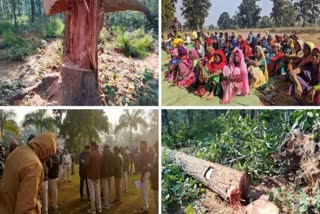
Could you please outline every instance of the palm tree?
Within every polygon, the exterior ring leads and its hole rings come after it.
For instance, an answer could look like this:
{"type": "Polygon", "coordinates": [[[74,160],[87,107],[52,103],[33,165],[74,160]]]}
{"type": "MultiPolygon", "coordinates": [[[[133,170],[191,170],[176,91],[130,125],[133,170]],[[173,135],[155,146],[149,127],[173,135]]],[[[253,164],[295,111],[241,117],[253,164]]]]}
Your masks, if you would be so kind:
{"type": "Polygon", "coordinates": [[[53,131],[55,126],[56,126],[56,122],[55,119],[47,114],[47,110],[41,109],[40,109],[36,111],[28,114],[26,115],[25,116],[23,124],[23,127],[32,126],[33,126],[41,132],[39,133],[43,133],[44,130],[51,131],[53,131]]]}
{"type": "Polygon", "coordinates": [[[0,110],[0,127],[1,141],[3,140],[4,134],[6,131],[10,132],[17,136],[19,136],[19,127],[18,125],[13,119],[16,115],[14,111],[10,111],[0,110]]]}
{"type": "Polygon", "coordinates": [[[133,129],[136,130],[138,129],[139,125],[145,128],[149,125],[147,123],[145,120],[142,116],[144,112],[143,110],[133,110],[131,113],[129,110],[125,110],[125,113],[122,115],[121,116],[119,120],[119,124],[115,127],[115,132],[116,134],[121,130],[129,127],[130,133],[130,146],[132,146],[132,131],[133,129]]]}

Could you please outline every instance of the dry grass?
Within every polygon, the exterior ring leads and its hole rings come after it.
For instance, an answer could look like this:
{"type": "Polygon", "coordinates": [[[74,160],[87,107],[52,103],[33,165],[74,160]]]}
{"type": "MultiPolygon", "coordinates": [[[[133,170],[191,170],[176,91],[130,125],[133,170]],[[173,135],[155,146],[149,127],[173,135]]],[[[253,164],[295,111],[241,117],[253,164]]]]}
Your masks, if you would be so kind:
{"type": "MultiPolygon", "coordinates": [[[[278,34],[290,34],[294,31],[296,31],[300,37],[304,39],[306,41],[314,42],[316,44],[320,44],[320,27],[289,27],[287,28],[271,28],[251,29],[238,29],[234,30],[234,29],[227,30],[223,30],[217,29],[209,31],[205,31],[205,33],[212,32],[221,32],[219,31],[228,32],[235,32],[236,35],[242,35],[246,37],[249,33],[251,30],[255,35],[260,32],[263,36],[266,30],[267,31],[273,35],[278,34]]],[[[182,38],[185,38],[185,33],[187,33],[191,34],[191,32],[183,32],[182,34],[182,38]]],[[[167,38],[168,32],[163,32],[164,38],[167,38]]]]}

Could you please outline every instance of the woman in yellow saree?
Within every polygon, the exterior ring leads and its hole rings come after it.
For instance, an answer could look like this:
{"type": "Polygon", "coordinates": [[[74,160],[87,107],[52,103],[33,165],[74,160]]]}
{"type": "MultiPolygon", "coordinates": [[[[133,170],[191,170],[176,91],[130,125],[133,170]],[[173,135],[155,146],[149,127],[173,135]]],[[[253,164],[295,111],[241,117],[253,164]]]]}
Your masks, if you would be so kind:
{"type": "Polygon", "coordinates": [[[249,60],[248,63],[248,71],[251,75],[252,76],[251,87],[254,88],[258,88],[264,85],[268,82],[269,78],[267,64],[265,55],[262,47],[260,46],[256,46],[256,50],[254,54],[254,60],[249,60]]]}

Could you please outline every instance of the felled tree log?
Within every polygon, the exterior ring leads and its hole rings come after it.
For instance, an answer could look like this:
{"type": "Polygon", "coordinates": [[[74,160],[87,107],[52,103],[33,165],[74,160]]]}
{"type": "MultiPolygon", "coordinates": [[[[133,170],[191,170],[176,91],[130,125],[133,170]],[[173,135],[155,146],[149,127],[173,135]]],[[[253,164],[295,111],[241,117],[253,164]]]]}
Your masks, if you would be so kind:
{"type": "Polygon", "coordinates": [[[240,196],[240,200],[241,199],[245,200],[248,193],[248,183],[247,176],[245,172],[241,172],[234,169],[194,157],[181,152],[174,151],[169,149],[165,149],[170,159],[176,164],[185,172],[189,175],[197,180],[202,183],[211,190],[220,196],[226,201],[232,203],[234,195],[240,196]]]}

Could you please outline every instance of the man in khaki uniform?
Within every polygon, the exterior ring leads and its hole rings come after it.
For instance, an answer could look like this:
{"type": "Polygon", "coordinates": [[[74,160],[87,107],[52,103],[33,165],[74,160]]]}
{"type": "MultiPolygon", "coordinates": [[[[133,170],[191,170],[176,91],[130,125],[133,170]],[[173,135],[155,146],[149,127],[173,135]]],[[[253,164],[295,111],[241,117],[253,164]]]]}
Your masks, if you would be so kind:
{"type": "Polygon", "coordinates": [[[51,133],[46,133],[38,136],[30,141],[26,144],[16,149],[7,157],[3,177],[0,184],[0,214],[41,213],[41,206],[40,202],[42,181],[43,181],[43,167],[42,163],[48,160],[51,156],[55,154],[57,145],[55,136],[51,133]]]}

